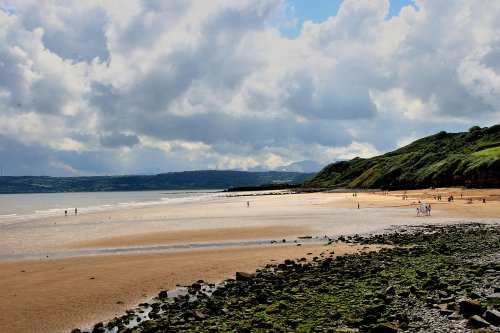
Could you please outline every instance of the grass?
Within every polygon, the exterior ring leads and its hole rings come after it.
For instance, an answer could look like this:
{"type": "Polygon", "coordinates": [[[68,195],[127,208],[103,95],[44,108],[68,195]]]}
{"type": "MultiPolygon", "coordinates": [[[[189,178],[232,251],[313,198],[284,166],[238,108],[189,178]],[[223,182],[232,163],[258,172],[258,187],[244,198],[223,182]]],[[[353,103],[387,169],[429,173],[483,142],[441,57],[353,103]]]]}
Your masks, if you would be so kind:
{"type": "Polygon", "coordinates": [[[484,155],[491,156],[491,155],[495,156],[500,156],[500,146],[496,146],[498,147],[495,147],[484,149],[483,150],[472,153],[472,155],[476,156],[480,156],[484,155]]]}

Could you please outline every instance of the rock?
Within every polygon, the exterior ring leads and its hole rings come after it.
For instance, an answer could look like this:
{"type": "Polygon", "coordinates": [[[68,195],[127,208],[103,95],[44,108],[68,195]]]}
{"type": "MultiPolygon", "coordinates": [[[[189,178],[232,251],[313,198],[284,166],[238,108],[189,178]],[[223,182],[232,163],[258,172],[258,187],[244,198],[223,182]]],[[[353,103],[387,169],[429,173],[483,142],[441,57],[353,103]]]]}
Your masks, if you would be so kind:
{"type": "Polygon", "coordinates": [[[451,310],[458,311],[458,308],[455,302],[450,302],[446,304],[446,309],[451,310]]]}
{"type": "Polygon", "coordinates": [[[104,326],[102,322],[98,322],[100,323],[95,324],[93,328],[92,333],[104,333],[105,331],[105,330],[104,326]]]}
{"type": "Polygon", "coordinates": [[[486,298],[489,300],[496,299],[500,298],[500,292],[496,292],[494,293],[486,296],[486,298]]]}
{"type": "Polygon", "coordinates": [[[254,274],[243,272],[236,272],[236,281],[248,281],[252,279],[253,275],[254,274]]]}
{"type": "Polygon", "coordinates": [[[386,294],[393,295],[395,294],[395,287],[392,285],[388,287],[385,291],[386,294]]]}
{"type": "Polygon", "coordinates": [[[487,310],[484,315],[484,318],[490,323],[496,326],[499,326],[500,324],[500,311],[498,311],[493,309],[491,310],[487,310]]]}
{"type": "Polygon", "coordinates": [[[462,320],[463,318],[463,316],[456,312],[454,312],[454,313],[448,316],[447,318],[450,320],[462,320]]]}
{"type": "Polygon", "coordinates": [[[454,297],[446,297],[448,298],[443,298],[439,301],[442,303],[452,303],[456,300],[455,299],[454,297]]]}
{"type": "Polygon", "coordinates": [[[476,329],[472,332],[477,333],[496,333],[493,329],[489,328],[478,328],[480,329],[476,329]]]}
{"type": "Polygon", "coordinates": [[[464,315],[465,319],[466,318],[476,315],[481,315],[484,311],[483,307],[479,301],[475,300],[463,300],[459,302],[459,313],[464,315]]]}
{"type": "Polygon", "coordinates": [[[202,320],[206,318],[207,317],[206,313],[205,315],[201,309],[196,309],[193,314],[196,319],[198,320],[202,320]]]}
{"type": "Polygon", "coordinates": [[[469,319],[466,326],[470,328],[483,328],[491,326],[489,325],[491,324],[479,316],[478,315],[474,315],[469,318],[469,319]]]}
{"type": "Polygon", "coordinates": [[[327,268],[328,267],[332,264],[333,260],[332,258],[327,258],[324,260],[323,261],[321,265],[323,268],[327,268]]]}
{"type": "Polygon", "coordinates": [[[148,317],[153,320],[156,319],[160,318],[160,315],[156,312],[150,312],[149,314],[148,312],[148,317]]]}
{"type": "Polygon", "coordinates": [[[437,303],[438,303],[437,300],[430,296],[429,296],[425,298],[425,302],[430,306],[432,306],[437,303]]]}
{"type": "Polygon", "coordinates": [[[160,291],[160,293],[158,295],[159,298],[162,299],[168,298],[168,292],[164,290],[162,291],[160,291]]]}
{"type": "Polygon", "coordinates": [[[125,327],[118,329],[117,333],[130,333],[133,331],[129,328],[125,327]]]}
{"type": "Polygon", "coordinates": [[[81,330],[77,328],[75,328],[71,330],[71,333],[81,333],[81,330]]]}
{"type": "Polygon", "coordinates": [[[261,321],[263,322],[260,322],[256,323],[256,327],[265,329],[269,329],[273,328],[273,327],[272,323],[261,321]]]}
{"type": "Polygon", "coordinates": [[[263,304],[267,302],[268,298],[267,294],[264,292],[260,292],[257,297],[257,302],[261,304],[263,304]]]}
{"type": "Polygon", "coordinates": [[[369,333],[396,333],[398,332],[398,328],[392,324],[388,323],[382,323],[376,325],[369,330],[369,333]]]}
{"type": "Polygon", "coordinates": [[[363,318],[359,318],[356,317],[352,318],[348,318],[346,321],[347,325],[351,327],[355,327],[356,328],[360,326],[363,322],[364,321],[363,318]]]}
{"type": "Polygon", "coordinates": [[[442,309],[439,311],[441,315],[445,316],[449,316],[453,314],[454,312],[453,310],[443,309],[442,309]]]}

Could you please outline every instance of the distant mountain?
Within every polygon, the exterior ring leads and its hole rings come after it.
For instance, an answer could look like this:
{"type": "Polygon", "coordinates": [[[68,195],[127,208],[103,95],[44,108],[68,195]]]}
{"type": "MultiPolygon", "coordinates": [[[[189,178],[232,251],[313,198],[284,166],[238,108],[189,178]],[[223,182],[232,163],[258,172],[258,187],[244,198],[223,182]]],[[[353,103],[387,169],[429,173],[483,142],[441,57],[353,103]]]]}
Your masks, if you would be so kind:
{"type": "Polygon", "coordinates": [[[152,190],[178,190],[201,189],[225,189],[237,187],[254,187],[265,185],[302,184],[308,178],[313,177],[313,173],[283,172],[271,171],[263,172],[226,171],[204,170],[206,171],[194,171],[176,172],[152,175],[110,176],[80,177],[40,177],[30,176],[18,177],[6,176],[0,177],[0,193],[32,193],[55,192],[83,192],[106,191],[129,191],[152,190]]]}
{"type": "Polygon", "coordinates": [[[320,171],[326,165],[313,161],[309,160],[305,160],[303,161],[298,161],[286,166],[279,167],[274,170],[278,171],[295,172],[312,173],[316,173],[320,171]]]}
{"type": "Polygon", "coordinates": [[[500,124],[490,127],[481,128],[477,126],[471,128],[468,132],[456,133],[447,133],[443,131],[416,141],[406,146],[380,156],[367,159],[360,158],[334,163],[327,166],[314,177],[304,183],[306,187],[329,188],[347,188],[402,189],[453,186],[484,187],[500,187],[500,124]]]}
{"type": "MultiPolygon", "coordinates": [[[[300,161],[289,164],[290,165],[280,166],[270,170],[269,168],[261,165],[253,167],[246,171],[253,172],[279,171],[286,172],[312,173],[318,173],[325,165],[314,161],[308,160],[303,160],[305,161],[300,161]]],[[[242,170],[240,169],[234,169],[237,170],[242,170]]]]}

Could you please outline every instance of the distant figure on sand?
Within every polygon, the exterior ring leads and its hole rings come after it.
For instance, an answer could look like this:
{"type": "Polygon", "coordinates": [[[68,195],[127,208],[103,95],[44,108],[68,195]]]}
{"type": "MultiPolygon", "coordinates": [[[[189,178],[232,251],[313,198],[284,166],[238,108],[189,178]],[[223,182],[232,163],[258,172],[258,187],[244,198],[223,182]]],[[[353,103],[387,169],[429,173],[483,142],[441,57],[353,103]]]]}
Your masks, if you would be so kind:
{"type": "Polygon", "coordinates": [[[67,215],[67,211],[66,209],[64,213],[65,215],[66,217],[67,215]]]}
{"type": "Polygon", "coordinates": [[[420,216],[420,210],[418,206],[416,209],[417,213],[417,217],[420,216]]]}
{"type": "Polygon", "coordinates": [[[75,208],[74,213],[75,211],[75,215],[77,215],[77,208],[75,208]]]}
{"type": "Polygon", "coordinates": [[[249,206],[249,201],[247,201],[247,209],[249,206]]]}

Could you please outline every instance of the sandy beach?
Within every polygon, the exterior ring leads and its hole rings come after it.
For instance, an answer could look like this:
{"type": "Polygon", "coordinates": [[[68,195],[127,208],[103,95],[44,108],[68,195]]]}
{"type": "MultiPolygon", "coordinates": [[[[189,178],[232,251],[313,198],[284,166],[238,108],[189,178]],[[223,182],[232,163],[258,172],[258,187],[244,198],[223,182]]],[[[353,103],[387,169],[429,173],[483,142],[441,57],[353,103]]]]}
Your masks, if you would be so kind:
{"type": "Polygon", "coordinates": [[[315,256],[324,256],[333,251],[337,255],[370,249],[343,243],[327,244],[319,237],[382,232],[392,226],[431,223],[460,223],[471,222],[500,223],[500,190],[473,190],[447,189],[406,191],[407,199],[403,200],[404,191],[365,193],[320,193],[277,195],[257,195],[250,193],[239,196],[213,198],[204,201],[185,203],[167,203],[155,206],[48,218],[18,229],[12,228],[0,229],[2,257],[0,261],[0,332],[68,332],[75,327],[86,327],[98,321],[106,321],[154,296],[161,290],[170,290],[179,285],[187,285],[201,279],[207,282],[217,282],[233,277],[236,271],[252,272],[268,263],[305,257],[310,260],[315,256]],[[415,216],[419,201],[432,204],[431,216],[415,216]],[[297,237],[311,236],[313,241],[309,242],[297,237]],[[454,198],[453,203],[446,200],[451,194],[454,198]],[[439,193],[443,201],[435,199],[439,193]],[[469,198],[473,204],[466,203],[469,198]]]}

